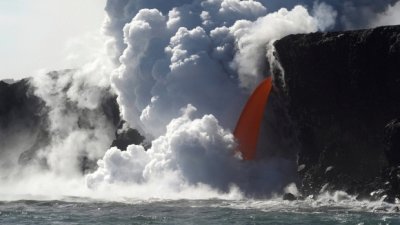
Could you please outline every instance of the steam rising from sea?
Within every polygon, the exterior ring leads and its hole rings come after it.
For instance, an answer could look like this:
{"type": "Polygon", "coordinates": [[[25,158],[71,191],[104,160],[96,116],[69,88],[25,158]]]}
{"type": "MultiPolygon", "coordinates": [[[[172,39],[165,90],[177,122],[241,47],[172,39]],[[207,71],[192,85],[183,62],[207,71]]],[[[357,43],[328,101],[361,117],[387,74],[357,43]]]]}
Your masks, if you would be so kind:
{"type": "MultiPolygon", "coordinates": [[[[36,88],[35,94],[43,98],[51,112],[48,130],[52,137],[49,143],[36,152],[31,163],[22,166],[15,163],[0,172],[2,181],[0,199],[36,198],[55,199],[65,196],[75,196],[113,200],[132,199],[205,199],[209,198],[240,199],[247,197],[270,197],[283,192],[284,188],[295,181],[295,163],[292,159],[280,157],[261,159],[256,162],[243,162],[235,151],[236,145],[232,132],[244,104],[252,89],[268,74],[273,61],[273,41],[290,34],[323,31],[334,26],[338,13],[331,5],[318,1],[309,9],[301,6],[269,12],[267,6],[257,1],[221,0],[193,1],[117,1],[109,0],[106,8],[108,15],[104,27],[106,35],[105,50],[83,68],[64,72],[56,79],[46,75],[36,75],[32,83],[36,88]],[[139,130],[152,145],[147,151],[142,145],[130,145],[125,149],[109,148],[113,135],[112,126],[98,109],[105,90],[117,94],[121,113],[128,126],[139,130]],[[80,165],[83,156],[90,160],[98,160],[96,169],[83,175],[80,165]],[[82,112],[86,117],[85,126],[80,126],[82,112]]],[[[18,160],[18,155],[8,154],[3,160],[12,162],[18,160]]]]}
{"type": "MultiPolygon", "coordinates": [[[[230,193],[234,191],[244,194],[268,196],[281,191],[293,178],[294,164],[289,159],[276,158],[250,163],[241,161],[239,156],[235,156],[236,143],[231,132],[248,95],[258,82],[268,73],[266,55],[267,51],[271,51],[269,43],[288,34],[312,32],[324,27],[304,7],[298,6],[290,10],[283,9],[269,14],[263,5],[255,1],[206,1],[201,3],[197,2],[173,8],[167,15],[156,9],[142,9],[123,27],[125,48],[121,53],[119,67],[113,71],[112,85],[117,94],[123,117],[131,127],[138,128],[152,143],[151,148],[145,151],[143,146],[130,145],[125,153],[111,148],[98,163],[99,167],[94,173],[87,175],[86,180],[89,187],[95,189],[99,186],[108,186],[118,184],[141,186],[153,185],[159,187],[160,192],[179,193],[188,189],[206,188],[217,193],[230,193]]],[[[329,26],[325,21],[334,21],[335,11],[325,4],[315,5],[315,11],[326,10],[324,25],[329,26]]]]}

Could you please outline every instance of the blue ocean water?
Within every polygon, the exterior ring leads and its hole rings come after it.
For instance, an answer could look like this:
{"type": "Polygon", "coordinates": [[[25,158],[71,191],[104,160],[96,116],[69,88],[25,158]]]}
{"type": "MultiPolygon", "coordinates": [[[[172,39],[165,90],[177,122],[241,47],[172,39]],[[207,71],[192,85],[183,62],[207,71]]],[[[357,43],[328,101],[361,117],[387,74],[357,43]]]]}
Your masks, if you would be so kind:
{"type": "Polygon", "coordinates": [[[250,200],[173,200],[129,201],[123,203],[94,201],[83,199],[71,199],[64,201],[30,201],[24,200],[20,201],[0,202],[0,224],[114,224],[243,224],[316,224],[320,225],[327,224],[400,224],[400,215],[397,206],[377,207],[371,206],[367,203],[361,203],[357,205],[323,204],[315,202],[300,202],[250,200]]]}

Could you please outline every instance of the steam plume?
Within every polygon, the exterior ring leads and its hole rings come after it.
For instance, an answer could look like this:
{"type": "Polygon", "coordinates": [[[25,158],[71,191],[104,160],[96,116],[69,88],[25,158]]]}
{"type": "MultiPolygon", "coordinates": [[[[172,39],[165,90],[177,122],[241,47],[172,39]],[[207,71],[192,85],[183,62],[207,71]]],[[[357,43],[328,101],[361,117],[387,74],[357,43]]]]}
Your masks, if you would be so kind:
{"type": "Polygon", "coordinates": [[[261,79],[270,74],[270,64],[274,63],[272,42],[289,34],[322,31],[331,29],[358,28],[398,22],[396,14],[399,4],[392,0],[376,1],[302,1],[300,6],[297,1],[263,0],[258,1],[222,0],[108,0],[106,7],[107,15],[104,30],[111,40],[106,43],[108,50],[107,54],[100,54],[95,61],[77,70],[63,71],[56,76],[39,76],[34,79],[35,93],[44,100],[49,111],[48,131],[52,137],[49,143],[35,153],[36,164],[32,166],[26,166],[22,173],[30,179],[18,184],[0,187],[27,192],[23,182],[29,182],[32,192],[43,194],[52,189],[70,195],[73,186],[82,195],[102,195],[102,188],[125,189],[124,194],[138,197],[151,189],[150,197],[163,188],[163,193],[196,193],[200,196],[214,197],[223,192],[237,193],[241,191],[251,195],[269,194],[280,191],[294,179],[295,164],[292,159],[279,157],[262,159],[254,163],[243,163],[235,153],[236,143],[231,133],[248,96],[261,79]],[[116,92],[122,116],[131,128],[137,129],[153,144],[146,152],[143,146],[131,145],[124,152],[114,148],[107,150],[113,136],[113,126],[99,110],[101,100],[105,97],[104,91],[116,92]],[[83,178],[79,161],[83,156],[93,161],[99,159],[97,170],[83,178]],[[47,189],[40,189],[42,182],[55,184],[47,189]],[[84,178],[90,190],[82,186],[84,178]]]}
{"type": "Polygon", "coordinates": [[[112,84],[117,94],[123,117],[131,127],[139,128],[152,142],[152,146],[146,153],[142,146],[130,145],[125,153],[111,148],[99,163],[99,170],[87,176],[87,184],[93,188],[116,183],[121,184],[144,185],[158,181],[179,192],[181,186],[196,186],[201,184],[220,191],[228,192],[233,185],[248,194],[266,194],[279,191],[292,180],[294,166],[293,161],[281,158],[270,159],[256,163],[244,163],[234,156],[235,141],[231,133],[246,99],[256,84],[268,73],[266,53],[271,50],[272,42],[288,34],[313,32],[333,25],[336,15],[333,9],[323,4],[315,6],[317,12],[325,9],[325,18],[320,21],[309,14],[306,8],[298,5],[291,10],[284,9],[268,14],[265,6],[256,1],[222,0],[218,1],[196,1],[173,8],[166,15],[165,8],[155,9],[141,9],[123,29],[123,42],[126,47],[119,58],[120,66],[113,73],[112,84]]]}

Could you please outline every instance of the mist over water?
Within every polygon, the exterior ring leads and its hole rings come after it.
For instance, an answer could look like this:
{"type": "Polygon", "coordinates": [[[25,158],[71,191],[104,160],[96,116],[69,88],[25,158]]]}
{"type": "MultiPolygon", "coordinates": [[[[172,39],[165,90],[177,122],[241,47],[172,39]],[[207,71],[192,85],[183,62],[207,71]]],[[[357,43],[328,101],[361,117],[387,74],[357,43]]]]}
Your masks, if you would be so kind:
{"type": "MultiPolygon", "coordinates": [[[[106,8],[108,15],[103,28],[107,39],[103,46],[104,50],[93,61],[78,69],[58,72],[50,75],[41,74],[33,78],[32,84],[35,88],[34,94],[42,98],[50,114],[45,129],[51,136],[38,151],[32,153],[29,161],[18,163],[23,145],[32,145],[28,133],[24,143],[19,143],[13,147],[6,146],[8,154],[0,160],[7,169],[1,170],[0,200],[36,199],[53,200],[71,196],[106,200],[123,201],[127,199],[211,199],[239,200],[246,198],[269,198],[283,193],[285,187],[296,181],[296,165],[293,157],[262,158],[254,162],[244,162],[236,151],[237,144],[232,134],[242,108],[251,92],[263,78],[270,75],[274,63],[272,42],[290,34],[316,32],[333,28],[342,11],[326,2],[293,6],[272,11],[268,7],[268,1],[215,0],[199,1],[124,1],[108,0],[106,8]],[[130,145],[125,149],[109,148],[114,137],[114,127],[100,110],[102,101],[109,94],[116,94],[122,117],[130,128],[137,129],[151,145],[148,149],[141,145],[130,145]],[[82,160],[98,163],[93,169],[82,170],[82,160]]],[[[395,18],[392,14],[395,5],[388,7],[389,19],[395,18]]],[[[383,14],[379,14],[379,23],[386,20],[383,14]]],[[[263,149],[268,150],[268,140],[263,149]]],[[[15,135],[24,135],[16,130],[15,135]]],[[[19,141],[10,139],[14,144],[19,141]]]]}
{"type": "Polygon", "coordinates": [[[163,224],[245,224],[249,223],[258,224],[369,224],[396,224],[400,222],[397,214],[386,212],[380,212],[370,213],[353,209],[349,207],[343,207],[337,206],[330,208],[319,207],[304,203],[300,205],[275,200],[263,201],[235,201],[211,200],[201,200],[193,201],[189,200],[169,201],[146,201],[122,203],[104,202],[88,202],[82,199],[78,201],[70,200],[69,202],[53,201],[44,202],[36,201],[21,201],[5,204],[0,203],[0,207],[2,222],[9,224],[30,224],[34,223],[47,224],[69,224],[73,223],[84,224],[146,224],[150,223],[163,224]]]}

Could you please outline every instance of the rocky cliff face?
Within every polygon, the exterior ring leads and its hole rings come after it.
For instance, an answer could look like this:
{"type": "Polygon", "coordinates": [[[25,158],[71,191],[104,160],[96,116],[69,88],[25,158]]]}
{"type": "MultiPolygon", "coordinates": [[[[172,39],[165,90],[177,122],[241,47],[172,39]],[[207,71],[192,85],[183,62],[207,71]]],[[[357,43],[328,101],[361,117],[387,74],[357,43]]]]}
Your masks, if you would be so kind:
{"type": "Polygon", "coordinates": [[[276,56],[284,71],[276,73],[276,89],[282,94],[294,130],[299,149],[298,156],[299,173],[302,191],[306,194],[315,194],[322,190],[332,190],[339,189],[364,196],[374,190],[379,189],[381,194],[400,195],[398,185],[400,178],[398,171],[400,151],[399,126],[397,121],[400,117],[400,25],[366,30],[342,32],[291,35],[275,42],[276,56]]]}

